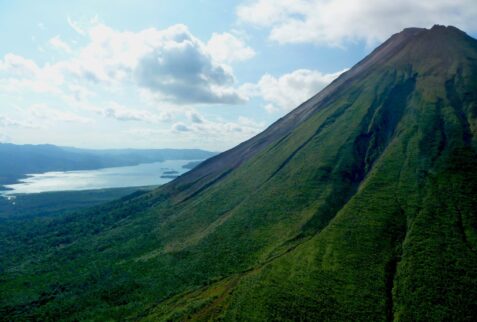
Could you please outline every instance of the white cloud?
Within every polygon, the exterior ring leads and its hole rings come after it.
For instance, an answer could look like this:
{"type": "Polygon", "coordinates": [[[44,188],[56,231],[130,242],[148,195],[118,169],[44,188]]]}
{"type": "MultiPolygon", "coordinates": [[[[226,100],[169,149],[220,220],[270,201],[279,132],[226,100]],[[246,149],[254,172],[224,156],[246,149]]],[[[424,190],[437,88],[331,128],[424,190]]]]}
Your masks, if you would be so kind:
{"type": "Polygon", "coordinates": [[[0,143],[8,143],[12,142],[12,137],[10,136],[6,133],[5,133],[3,129],[0,129],[0,143]]]}
{"type": "MultiPolygon", "coordinates": [[[[177,104],[193,104],[210,103],[233,104],[245,101],[234,86],[235,80],[231,67],[223,62],[219,58],[214,58],[207,45],[190,33],[186,25],[175,25],[162,30],[151,28],[137,32],[117,31],[103,24],[96,22],[85,31],[89,40],[87,45],[75,51],[57,35],[49,40],[51,46],[70,54],[70,58],[40,67],[33,61],[14,54],[7,54],[0,62],[0,78],[3,82],[2,89],[15,91],[20,86],[23,90],[29,86],[36,92],[57,92],[67,78],[69,83],[79,83],[102,84],[106,86],[134,85],[139,88],[143,88],[151,92],[157,100],[173,102],[177,104]]],[[[241,46],[242,52],[238,52],[238,56],[226,58],[229,60],[241,59],[250,54],[250,49],[236,38],[225,37],[235,45],[241,46]]],[[[70,19],[69,23],[77,29],[77,25],[70,19]]]]}
{"type": "Polygon", "coordinates": [[[151,120],[150,118],[150,114],[144,111],[137,111],[132,109],[128,109],[119,105],[120,104],[114,104],[113,106],[107,107],[102,110],[102,115],[109,118],[113,118],[120,121],[147,121],[151,120]]]}
{"type": "Polygon", "coordinates": [[[188,126],[181,122],[179,122],[172,125],[172,130],[176,132],[188,132],[192,130],[188,127],[188,126]]]}
{"type": "Polygon", "coordinates": [[[57,35],[49,40],[50,45],[55,48],[58,49],[59,49],[67,53],[71,53],[72,51],[72,50],[68,44],[62,40],[61,39],[59,35],[57,35]]]}
{"type": "Polygon", "coordinates": [[[35,126],[34,124],[30,122],[13,119],[9,117],[1,115],[0,116],[0,126],[5,127],[14,127],[31,128],[35,128],[35,126]]]}
{"type": "Polygon", "coordinates": [[[95,96],[95,92],[87,88],[87,87],[76,84],[68,84],[67,87],[69,93],[74,100],[78,102],[83,102],[87,100],[89,98],[95,96]]]}
{"type": "Polygon", "coordinates": [[[240,117],[232,121],[226,121],[221,119],[215,120],[210,120],[200,116],[203,122],[199,124],[188,121],[174,123],[169,129],[149,128],[145,127],[137,128],[130,128],[127,132],[128,136],[134,140],[143,143],[164,146],[200,147],[214,151],[224,150],[232,147],[237,144],[246,140],[262,131],[266,127],[266,123],[256,122],[246,117],[240,117]]]}
{"type": "Polygon", "coordinates": [[[252,0],[237,8],[237,14],[240,20],[257,26],[270,28],[270,39],[282,43],[310,43],[340,46],[349,41],[365,41],[370,45],[384,40],[393,34],[407,27],[430,27],[435,24],[453,25],[471,33],[477,31],[477,3],[473,0],[404,0],[400,1],[374,0],[361,1],[357,0],[252,0]]]}
{"type": "Polygon", "coordinates": [[[0,93],[22,107],[0,119],[0,125],[36,141],[36,131],[18,128],[31,123],[44,131],[37,136],[44,138],[66,126],[80,138],[84,135],[92,137],[103,130],[103,126],[113,129],[125,140],[121,144],[136,144],[133,138],[146,138],[136,145],[159,146],[197,146],[215,149],[229,147],[261,131],[266,125],[242,118],[234,120],[212,119],[197,112],[194,108],[207,104],[238,104],[247,99],[238,86],[230,63],[251,58],[255,54],[239,36],[226,33],[214,34],[209,42],[198,39],[183,25],[175,25],[162,30],[151,28],[135,32],[116,30],[97,21],[81,24],[69,19],[70,27],[83,36],[79,42],[57,36],[50,39],[45,47],[46,53],[59,49],[65,53],[55,61],[42,64],[36,61],[11,53],[0,58],[0,93]],[[132,138],[127,135],[131,129],[132,138]],[[122,132],[127,123],[128,129],[122,132]]]}
{"type": "Polygon", "coordinates": [[[67,19],[68,25],[77,33],[84,36],[86,33],[83,28],[81,28],[80,24],[77,22],[73,20],[68,16],[67,19]]]}
{"type": "Polygon", "coordinates": [[[27,110],[27,114],[33,118],[39,121],[43,121],[46,123],[53,123],[57,122],[68,123],[89,123],[93,122],[93,120],[65,110],[61,108],[54,108],[49,106],[45,104],[32,104],[27,110]]]}
{"type": "Polygon", "coordinates": [[[220,138],[225,139],[229,139],[236,141],[239,136],[242,140],[246,139],[260,132],[265,126],[265,124],[257,122],[242,116],[238,117],[236,121],[231,121],[217,120],[213,121],[206,118],[202,115],[195,111],[189,114],[189,124],[187,124],[180,122],[173,124],[172,129],[177,132],[190,132],[201,138],[213,137],[215,139],[220,138]]]}
{"type": "Polygon", "coordinates": [[[123,106],[115,102],[111,102],[108,107],[100,110],[100,113],[105,117],[111,118],[115,119],[119,121],[137,121],[149,123],[153,123],[166,122],[171,120],[171,115],[167,112],[162,112],[155,114],[148,111],[129,108],[123,106]]]}
{"type": "Polygon", "coordinates": [[[205,122],[202,116],[198,113],[194,111],[188,111],[187,114],[188,119],[193,123],[201,124],[205,122]]]}
{"type": "Polygon", "coordinates": [[[179,103],[222,103],[229,104],[240,103],[243,99],[233,87],[234,79],[229,67],[216,63],[208,52],[204,44],[190,33],[184,25],[176,25],[161,32],[155,31],[151,37],[156,43],[143,54],[139,58],[133,72],[136,81],[141,86],[159,94],[161,98],[179,103]]]}
{"type": "Polygon", "coordinates": [[[200,147],[215,151],[227,149],[261,132],[267,125],[262,122],[257,122],[251,119],[244,117],[238,117],[237,119],[227,121],[219,118],[214,120],[209,119],[192,109],[187,112],[188,119],[174,123],[167,129],[142,127],[140,128],[131,128],[127,131],[128,135],[136,141],[143,143],[165,146],[200,147]],[[201,122],[196,122],[198,118],[201,122]]]}
{"type": "Polygon", "coordinates": [[[213,33],[211,38],[207,44],[207,49],[216,60],[220,62],[226,62],[228,63],[236,61],[242,61],[247,60],[255,56],[255,52],[252,48],[247,46],[244,41],[229,33],[213,33]]]}
{"type": "Polygon", "coordinates": [[[262,76],[257,84],[247,84],[243,85],[242,90],[245,95],[262,97],[267,103],[265,107],[269,112],[280,111],[289,111],[295,108],[300,104],[317,93],[337,77],[344,71],[340,71],[335,73],[325,74],[318,71],[304,69],[300,69],[283,75],[278,78],[268,74],[262,76]]]}
{"type": "MultiPolygon", "coordinates": [[[[153,28],[147,29],[137,32],[117,31],[103,24],[97,22],[85,31],[89,41],[87,45],[79,50],[71,59],[55,63],[54,68],[79,81],[88,81],[93,83],[116,84],[123,82],[133,83],[138,87],[146,89],[155,94],[157,99],[170,101],[181,104],[186,103],[218,103],[233,104],[242,102],[243,98],[234,87],[235,80],[231,67],[213,57],[206,44],[194,36],[185,25],[176,25],[160,30],[153,28]]],[[[55,44],[59,47],[60,45],[55,37],[55,44]]],[[[71,20],[70,25],[77,27],[71,20]]]]}
{"type": "Polygon", "coordinates": [[[156,139],[159,135],[164,138],[172,138],[182,146],[200,146],[213,150],[229,148],[261,132],[267,125],[262,122],[258,122],[246,117],[240,116],[234,120],[214,119],[209,119],[192,108],[187,113],[187,120],[180,121],[175,123],[170,127],[169,132],[165,132],[160,130],[144,129],[139,129],[131,130],[131,134],[139,138],[146,139],[150,138],[156,139]]]}
{"type": "Polygon", "coordinates": [[[8,52],[0,62],[0,72],[8,73],[10,75],[23,78],[26,77],[34,77],[38,73],[40,69],[34,61],[25,58],[8,52]]]}
{"type": "Polygon", "coordinates": [[[34,92],[45,93],[47,92],[57,94],[59,93],[58,86],[63,83],[63,77],[55,66],[47,65],[42,68],[37,65],[34,61],[25,58],[8,52],[0,62],[0,89],[7,91],[24,93],[29,90],[34,92]]]}

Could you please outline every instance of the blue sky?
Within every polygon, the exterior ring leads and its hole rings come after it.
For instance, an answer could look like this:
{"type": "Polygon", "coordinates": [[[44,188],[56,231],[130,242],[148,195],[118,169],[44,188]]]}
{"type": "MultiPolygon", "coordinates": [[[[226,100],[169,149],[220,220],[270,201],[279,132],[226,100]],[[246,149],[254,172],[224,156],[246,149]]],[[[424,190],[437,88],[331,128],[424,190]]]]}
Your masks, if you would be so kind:
{"type": "Polygon", "coordinates": [[[410,26],[430,27],[434,24],[452,24],[475,36],[477,32],[477,2],[466,0],[422,0],[417,4],[409,0],[394,2],[379,0],[323,0],[161,1],[0,1],[0,141],[22,144],[50,143],[59,145],[95,148],[160,148],[164,147],[185,148],[195,147],[219,151],[229,148],[256,134],[324,87],[342,72],[356,63],[392,34],[410,26]]]}

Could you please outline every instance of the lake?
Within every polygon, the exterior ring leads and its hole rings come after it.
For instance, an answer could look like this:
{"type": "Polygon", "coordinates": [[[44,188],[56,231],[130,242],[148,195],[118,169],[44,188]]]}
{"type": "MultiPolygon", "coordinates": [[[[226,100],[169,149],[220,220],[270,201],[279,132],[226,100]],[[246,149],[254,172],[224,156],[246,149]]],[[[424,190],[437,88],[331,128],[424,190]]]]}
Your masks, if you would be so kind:
{"type": "Polygon", "coordinates": [[[50,172],[38,174],[32,174],[15,184],[5,185],[6,188],[12,190],[1,191],[0,193],[4,195],[10,195],[24,193],[33,193],[57,191],[86,190],[110,188],[144,186],[161,185],[171,181],[175,176],[180,175],[190,170],[182,167],[190,162],[202,160],[167,160],[161,162],[149,163],[130,166],[107,168],[92,170],[87,170],[56,172],[50,172]]]}

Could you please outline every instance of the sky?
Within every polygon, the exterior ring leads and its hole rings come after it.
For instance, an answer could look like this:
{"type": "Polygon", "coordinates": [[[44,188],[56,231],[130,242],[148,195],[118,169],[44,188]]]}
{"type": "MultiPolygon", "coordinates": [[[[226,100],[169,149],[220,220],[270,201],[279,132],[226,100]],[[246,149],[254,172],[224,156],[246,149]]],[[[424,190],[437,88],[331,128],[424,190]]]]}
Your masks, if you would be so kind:
{"type": "Polygon", "coordinates": [[[431,27],[435,24],[454,25],[476,38],[477,32],[477,2],[473,0],[250,0],[160,0],[110,1],[98,0],[68,1],[0,0],[0,141],[18,144],[51,144],[89,148],[200,148],[221,152],[255,135],[322,89],[334,79],[362,59],[387,38],[407,27],[431,27]]]}

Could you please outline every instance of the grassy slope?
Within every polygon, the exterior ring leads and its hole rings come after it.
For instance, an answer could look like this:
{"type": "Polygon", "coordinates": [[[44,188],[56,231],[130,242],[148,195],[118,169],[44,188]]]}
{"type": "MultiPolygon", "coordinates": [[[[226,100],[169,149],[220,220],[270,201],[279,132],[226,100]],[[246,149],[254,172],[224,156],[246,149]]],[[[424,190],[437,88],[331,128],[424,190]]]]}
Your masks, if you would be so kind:
{"type": "Polygon", "coordinates": [[[293,131],[213,184],[185,199],[169,186],[132,200],[114,203],[38,228],[28,244],[23,244],[0,262],[5,267],[0,286],[0,310],[7,317],[90,319],[97,320],[131,318],[157,320],[226,318],[230,320],[254,319],[395,320],[464,319],[475,311],[477,278],[475,250],[477,246],[475,156],[476,102],[475,96],[477,47],[474,40],[447,31],[438,35],[453,43],[441,54],[415,56],[426,42],[434,44],[434,32],[429,32],[385,65],[370,70],[365,77],[354,81],[293,131]]]}

